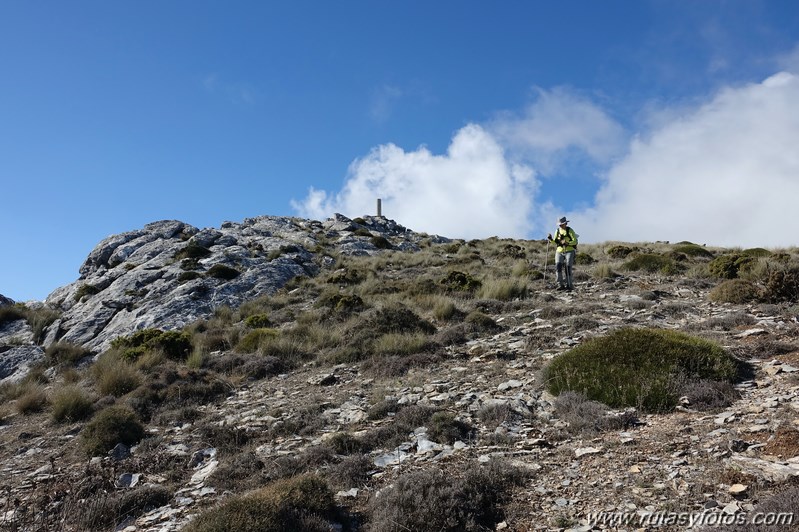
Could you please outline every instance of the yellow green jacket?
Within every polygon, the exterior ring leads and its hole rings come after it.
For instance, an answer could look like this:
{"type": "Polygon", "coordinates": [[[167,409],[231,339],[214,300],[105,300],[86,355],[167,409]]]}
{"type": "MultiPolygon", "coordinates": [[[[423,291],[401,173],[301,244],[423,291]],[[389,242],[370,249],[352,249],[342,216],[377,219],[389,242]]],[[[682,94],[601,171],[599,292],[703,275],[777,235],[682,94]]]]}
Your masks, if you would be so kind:
{"type": "Polygon", "coordinates": [[[565,239],[564,245],[558,245],[557,250],[559,252],[566,252],[575,250],[578,243],[577,236],[573,229],[567,226],[565,229],[558,227],[553,236],[553,240],[557,243],[559,239],[565,239]]]}

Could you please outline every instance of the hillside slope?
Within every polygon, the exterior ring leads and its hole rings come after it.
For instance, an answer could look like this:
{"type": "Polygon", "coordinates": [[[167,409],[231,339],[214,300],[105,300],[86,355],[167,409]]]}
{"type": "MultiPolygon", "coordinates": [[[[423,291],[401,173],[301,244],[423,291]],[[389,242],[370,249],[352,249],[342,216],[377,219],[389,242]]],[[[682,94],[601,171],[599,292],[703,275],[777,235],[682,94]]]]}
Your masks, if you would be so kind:
{"type": "MultiPolygon", "coordinates": [[[[566,294],[552,290],[553,271],[542,280],[546,243],[492,238],[467,242],[414,233],[384,218],[347,219],[339,216],[325,222],[265,217],[202,231],[178,222],[162,222],[102,241],[86,260],[78,282],[55,291],[43,306],[27,309],[7,304],[0,316],[0,362],[24,352],[39,354],[5,373],[0,411],[0,530],[215,530],[212,515],[225,516],[227,530],[245,529],[250,511],[278,528],[369,530],[446,529],[565,530],[685,529],[689,518],[731,528],[765,512],[791,512],[799,501],[799,359],[797,309],[791,272],[799,260],[795,251],[705,249],[685,243],[611,243],[579,246],[576,291],[566,294]],[[611,409],[573,391],[555,398],[543,380],[548,362],[577,346],[628,328],[678,331],[717,343],[742,365],[734,384],[687,380],[676,388],[678,407],[652,414],[635,405],[611,409]],[[128,436],[109,420],[112,412],[124,412],[145,431],[120,445],[128,436]],[[208,274],[219,263],[240,272],[227,277],[208,274]]],[[[740,530],[789,530],[743,526],[740,530]]]]}

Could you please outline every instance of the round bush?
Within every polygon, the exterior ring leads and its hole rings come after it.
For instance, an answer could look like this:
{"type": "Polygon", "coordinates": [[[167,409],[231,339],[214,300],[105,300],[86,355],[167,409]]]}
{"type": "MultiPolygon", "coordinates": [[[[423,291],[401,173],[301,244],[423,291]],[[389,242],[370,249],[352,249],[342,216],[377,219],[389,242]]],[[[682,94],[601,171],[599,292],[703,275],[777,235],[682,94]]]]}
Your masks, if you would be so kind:
{"type": "Polygon", "coordinates": [[[146,433],[143,426],[134,412],[128,408],[119,406],[110,406],[96,415],[84,428],[81,432],[81,442],[83,448],[89,456],[98,456],[106,453],[119,443],[131,446],[140,441],[146,433]]]}
{"type": "Polygon", "coordinates": [[[750,281],[741,279],[731,279],[722,282],[711,290],[709,297],[711,301],[725,303],[741,304],[757,300],[759,292],[754,283],[750,281]]]}
{"type": "Polygon", "coordinates": [[[592,339],[554,359],[544,372],[547,389],[555,395],[568,391],[580,392],[588,398],[615,407],[636,407],[646,412],[665,412],[676,406],[680,387],[687,381],[699,379],[732,382],[738,371],[738,363],[718,345],[709,341],[674,331],[655,329],[628,329],[619,330],[606,336],[592,339]]]}
{"type": "Polygon", "coordinates": [[[637,255],[622,265],[627,271],[643,271],[652,273],[659,272],[666,274],[672,274],[677,272],[677,268],[674,262],[671,258],[661,255],[655,254],[643,253],[637,255]]]}
{"type": "Polygon", "coordinates": [[[675,246],[673,250],[675,252],[684,254],[691,257],[708,258],[712,258],[714,254],[702,246],[695,244],[691,243],[687,243],[675,246]]]}

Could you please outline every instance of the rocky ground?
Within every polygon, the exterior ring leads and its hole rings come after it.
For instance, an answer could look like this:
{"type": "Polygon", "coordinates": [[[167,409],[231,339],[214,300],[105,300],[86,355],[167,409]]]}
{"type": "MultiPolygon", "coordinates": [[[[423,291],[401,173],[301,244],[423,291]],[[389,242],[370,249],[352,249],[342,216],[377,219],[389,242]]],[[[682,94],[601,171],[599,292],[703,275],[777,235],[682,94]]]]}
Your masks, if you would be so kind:
{"type": "MultiPolygon", "coordinates": [[[[358,437],[391,421],[369,415],[375,405],[388,399],[400,404],[429,405],[451,413],[476,430],[450,445],[434,441],[424,426],[407,433],[400,445],[370,450],[368,480],[339,487],[336,498],[355,520],[380,490],[411,470],[434,467],[446,470],[465,463],[470,467],[503,458],[526,470],[528,478],[515,491],[496,530],[682,530],[724,523],[753,518],[763,501],[799,484],[799,324],[795,315],[778,306],[714,304],[708,301],[709,282],[631,273],[611,280],[582,276],[574,293],[557,292],[535,280],[535,297],[496,309],[490,314],[503,330],[447,348],[437,358],[398,377],[387,377],[356,364],[325,365],[315,361],[275,378],[236,383],[226,400],[197,407],[203,425],[181,419],[148,424],[150,438],[132,450],[118,449],[118,455],[88,461],[77,453],[74,443],[82,425],[55,425],[43,414],[24,416],[11,413],[0,427],[0,529],[17,530],[15,523],[34,523],[31,528],[59,530],[58,516],[94,502],[73,497],[54,505],[59,493],[80,493],[81,486],[105,482],[109,493],[180,482],[183,486],[160,505],[118,526],[118,531],[179,531],[195,514],[229,496],[230,490],[220,486],[218,472],[228,457],[246,447],[270,468],[286,457],[309,457],[343,431],[358,437]],[[713,339],[752,366],[751,377],[735,385],[741,397],[724,409],[698,410],[686,401],[672,414],[634,416],[632,411],[610,413],[631,420],[625,427],[605,431],[577,430],[557,415],[554,398],[543,389],[539,371],[553,357],[589,338],[628,325],[682,330],[713,339]],[[288,423],[296,423],[291,433],[266,439],[257,437],[288,423]],[[224,427],[229,438],[211,437],[208,427],[224,427]],[[486,418],[486,407],[497,407],[503,419],[486,418]],[[565,309],[580,309],[572,318],[565,309]],[[41,514],[47,507],[54,521],[41,514]]],[[[799,527],[799,507],[792,525],[773,528],[780,531],[799,527]]],[[[332,461],[319,459],[316,469],[330,469],[332,461]]]]}

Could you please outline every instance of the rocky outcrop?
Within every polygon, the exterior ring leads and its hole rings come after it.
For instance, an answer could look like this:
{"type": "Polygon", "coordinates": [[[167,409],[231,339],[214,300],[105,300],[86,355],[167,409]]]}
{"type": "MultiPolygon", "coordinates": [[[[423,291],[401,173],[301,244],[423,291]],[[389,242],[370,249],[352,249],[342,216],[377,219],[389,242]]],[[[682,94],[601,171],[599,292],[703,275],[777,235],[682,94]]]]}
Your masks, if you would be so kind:
{"type": "Polygon", "coordinates": [[[244,301],[273,293],[296,276],[315,276],[326,266],[332,264],[331,251],[347,255],[366,255],[376,253],[385,245],[404,250],[415,250],[423,237],[440,242],[448,239],[417,234],[384,217],[366,217],[353,220],[338,214],[324,222],[285,217],[265,216],[245,219],[242,223],[224,222],[219,229],[200,229],[176,220],[154,222],[141,229],[111,236],[100,242],[91,252],[79,270],[81,276],[76,282],[58,289],[48,296],[46,304],[61,311],[61,317],[48,328],[44,344],[66,341],[100,351],[106,349],[114,338],[144,328],[178,329],[199,319],[210,317],[216,309],[224,306],[236,308],[244,301]],[[317,253],[323,242],[325,253],[317,253]]]}

